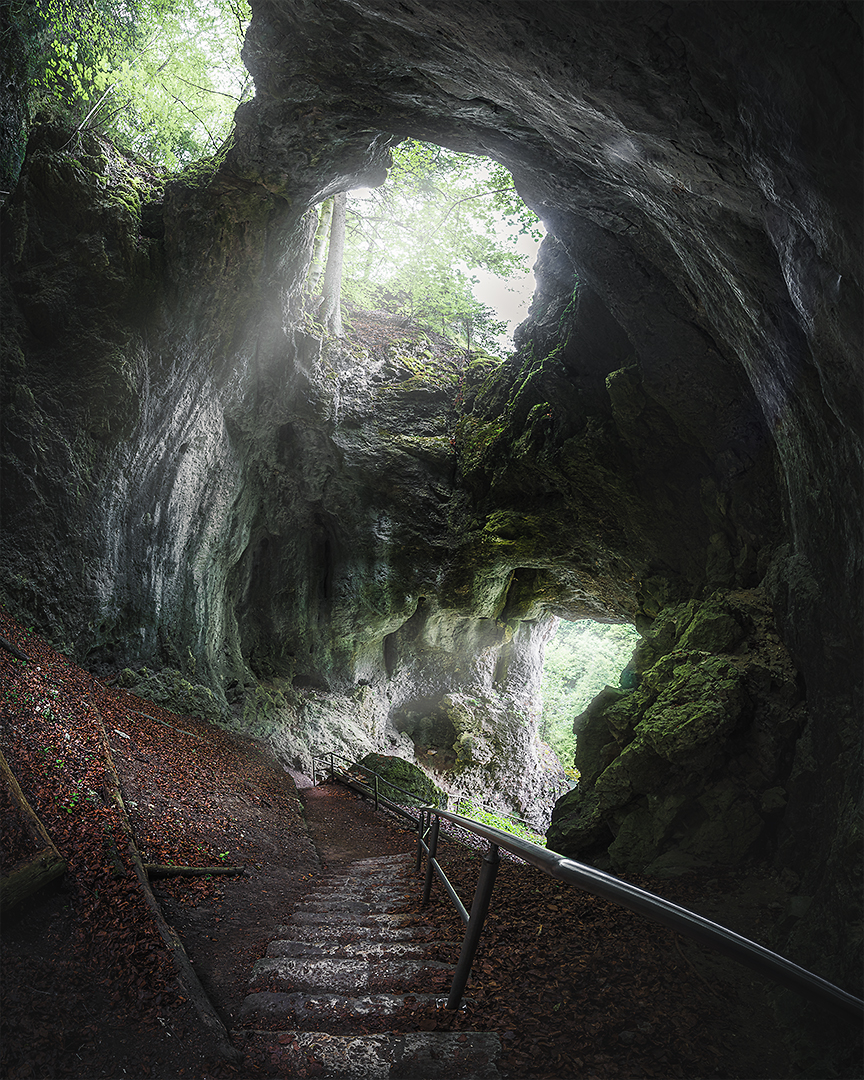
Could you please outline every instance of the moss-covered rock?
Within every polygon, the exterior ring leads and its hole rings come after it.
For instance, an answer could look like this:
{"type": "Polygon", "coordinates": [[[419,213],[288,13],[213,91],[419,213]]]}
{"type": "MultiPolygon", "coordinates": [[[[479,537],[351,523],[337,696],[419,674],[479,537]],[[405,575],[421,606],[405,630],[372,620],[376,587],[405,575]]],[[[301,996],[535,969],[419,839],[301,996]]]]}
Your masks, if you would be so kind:
{"type": "Polygon", "coordinates": [[[376,773],[391,785],[401,790],[395,791],[382,785],[381,794],[397,803],[412,805],[431,805],[443,807],[447,805],[447,797],[445,792],[435,784],[420,767],[400,757],[371,753],[362,758],[359,763],[364,768],[376,773]]]}
{"type": "Polygon", "coordinates": [[[168,668],[153,672],[144,667],[137,671],[127,668],[122,670],[117,682],[137,696],[178,714],[201,717],[219,723],[225,722],[229,716],[227,708],[208,687],[189,682],[180,671],[168,668]]]}
{"type": "Polygon", "coordinates": [[[777,834],[778,807],[783,807],[775,762],[790,754],[796,732],[788,711],[797,699],[789,656],[779,647],[761,593],[716,594],[705,601],[692,600],[663,610],[635,652],[630,670],[638,674],[638,686],[627,691],[607,687],[574,722],[577,739],[576,764],[581,773],[580,784],[557,803],[547,839],[553,850],[594,858],[622,873],[641,871],[666,875],[714,865],[734,865],[777,834]]]}
{"type": "Polygon", "coordinates": [[[672,765],[691,770],[706,770],[710,768],[740,716],[744,705],[741,671],[728,660],[708,654],[676,651],[658,662],[645,676],[646,696],[657,694],[635,728],[637,739],[652,748],[659,756],[672,765]]]}

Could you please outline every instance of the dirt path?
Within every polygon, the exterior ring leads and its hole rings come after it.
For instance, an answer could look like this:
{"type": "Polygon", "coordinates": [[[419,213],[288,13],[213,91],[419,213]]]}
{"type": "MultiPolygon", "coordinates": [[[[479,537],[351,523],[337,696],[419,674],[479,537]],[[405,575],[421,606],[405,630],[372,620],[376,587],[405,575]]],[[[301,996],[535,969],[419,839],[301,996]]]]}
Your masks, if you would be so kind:
{"type": "Polygon", "coordinates": [[[371,804],[359,796],[337,785],[320,785],[299,790],[308,828],[322,864],[322,869],[333,869],[361,859],[416,850],[416,833],[398,825],[395,818],[376,812],[371,804]]]}

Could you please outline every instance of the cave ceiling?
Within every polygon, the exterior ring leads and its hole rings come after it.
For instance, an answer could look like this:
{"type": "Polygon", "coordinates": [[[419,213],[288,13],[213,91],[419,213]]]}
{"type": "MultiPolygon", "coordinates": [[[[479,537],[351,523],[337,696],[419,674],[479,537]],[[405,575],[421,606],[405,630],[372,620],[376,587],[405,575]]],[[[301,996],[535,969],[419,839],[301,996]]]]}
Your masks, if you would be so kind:
{"type": "MultiPolygon", "coordinates": [[[[764,542],[781,517],[814,562],[825,555],[813,515],[813,487],[847,503],[861,421],[859,384],[860,170],[850,164],[861,157],[860,12],[846,4],[464,3],[406,4],[388,0],[278,3],[257,2],[243,57],[256,81],[256,99],[242,108],[228,167],[296,200],[312,201],[340,187],[378,181],[387,163],[387,145],[409,135],[500,160],[512,170],[519,191],[562,245],[567,271],[596,297],[630,345],[642,410],[662,413],[679,441],[674,453],[633,438],[633,452],[645,459],[645,485],[674,469],[682,454],[704,463],[698,483],[716,490],[737,535],[732,558],[764,542]],[[832,445],[830,462],[817,448],[832,445]]],[[[619,378],[612,402],[632,421],[634,390],[619,378]]],[[[842,546],[860,523],[856,512],[833,525],[842,546]]],[[[853,577],[860,567],[837,549],[836,558],[853,577]]],[[[672,553],[665,563],[681,571],[684,556],[672,553]]]]}

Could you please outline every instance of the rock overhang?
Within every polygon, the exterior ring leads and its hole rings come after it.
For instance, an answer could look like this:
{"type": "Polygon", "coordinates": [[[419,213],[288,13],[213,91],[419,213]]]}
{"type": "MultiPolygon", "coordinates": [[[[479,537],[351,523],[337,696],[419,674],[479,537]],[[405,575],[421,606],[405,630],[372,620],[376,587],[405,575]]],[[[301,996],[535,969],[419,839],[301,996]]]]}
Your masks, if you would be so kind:
{"type": "MultiPolygon", "coordinates": [[[[547,356],[561,345],[554,372],[514,370],[500,381],[504,397],[527,373],[534,381],[517,420],[506,416],[501,392],[478,396],[456,436],[461,471],[456,487],[473,505],[462,551],[444,577],[446,604],[531,618],[545,610],[574,614],[581,590],[603,610],[649,623],[667,607],[718,588],[767,584],[781,629],[810,690],[811,728],[827,771],[817,782],[833,806],[857,783],[840,759],[836,731],[857,732],[860,721],[845,691],[861,648],[861,397],[856,365],[860,344],[861,169],[860,14],[847,5],[455,3],[414,5],[378,0],[288,5],[261,1],[251,28],[248,53],[267,117],[279,115],[281,86],[306,94],[302,124],[314,113],[319,140],[337,115],[356,159],[372,131],[426,139],[464,152],[487,154],[511,169],[520,193],[547,225],[546,276],[518,344],[547,356]],[[540,499],[592,543],[569,544],[545,528],[543,544],[531,544],[540,499]],[[278,28],[298,46],[270,69],[266,43],[278,28]],[[827,610],[841,614],[827,650],[823,630],[827,610]],[[504,444],[522,446],[504,463],[495,455],[504,444]],[[537,408],[556,397],[546,425],[537,408]],[[505,518],[517,531],[494,529],[505,518]],[[567,391],[550,389],[563,376],[567,391]]],[[[791,794],[799,826],[810,796],[798,780],[791,794]]],[[[831,831],[809,820],[809,842],[828,850],[831,831]]],[[[815,781],[804,756],[791,771],[815,781]]]]}

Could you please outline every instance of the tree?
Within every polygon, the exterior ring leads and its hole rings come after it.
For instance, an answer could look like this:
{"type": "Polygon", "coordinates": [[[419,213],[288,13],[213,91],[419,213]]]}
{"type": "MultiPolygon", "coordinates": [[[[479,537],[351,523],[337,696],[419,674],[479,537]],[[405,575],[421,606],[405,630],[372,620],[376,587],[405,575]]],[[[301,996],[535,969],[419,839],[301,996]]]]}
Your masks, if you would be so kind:
{"type": "Polygon", "coordinates": [[[551,745],[565,769],[573,765],[576,743],[573,727],[574,719],[607,684],[617,686],[620,674],[629,661],[640,638],[634,627],[622,624],[601,624],[588,620],[569,622],[561,620],[555,635],[546,643],[541,690],[543,708],[540,727],[540,737],[551,745]]]}
{"type": "Polygon", "coordinates": [[[156,164],[172,169],[218,150],[229,133],[237,105],[252,94],[251,80],[240,59],[240,49],[250,14],[247,0],[37,0],[42,42],[33,107],[52,110],[68,123],[101,131],[123,151],[148,158],[156,164]]]}
{"type": "Polygon", "coordinates": [[[322,290],[323,294],[319,315],[326,332],[336,337],[343,337],[340,299],[344,260],[347,193],[341,192],[334,196],[327,261],[322,290]]]}
{"type": "Polygon", "coordinates": [[[474,272],[481,267],[505,279],[528,271],[527,259],[515,250],[515,239],[501,234],[502,215],[523,231],[537,230],[539,221],[519,199],[508,170],[480,158],[460,154],[409,139],[393,150],[394,163],[383,186],[353,195],[349,201],[344,263],[343,296],[359,307],[389,310],[448,333],[464,332],[469,349],[473,340],[493,345],[506,324],[473,296],[474,272]]]}
{"type": "Polygon", "coordinates": [[[317,291],[318,285],[324,271],[325,263],[325,252],[328,242],[333,211],[333,198],[331,197],[320,204],[319,216],[313,243],[313,248],[309,271],[307,277],[307,290],[310,295],[314,295],[317,291]]]}

